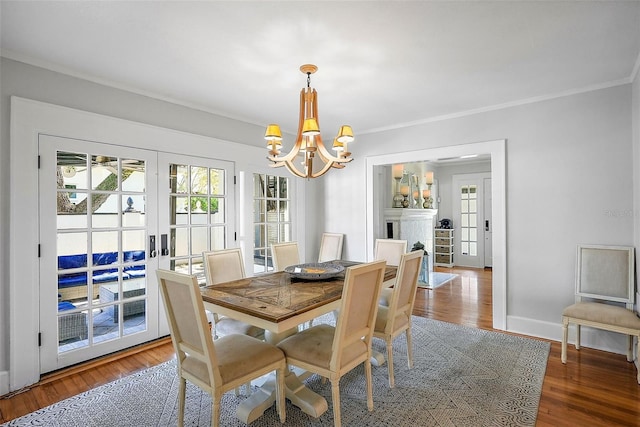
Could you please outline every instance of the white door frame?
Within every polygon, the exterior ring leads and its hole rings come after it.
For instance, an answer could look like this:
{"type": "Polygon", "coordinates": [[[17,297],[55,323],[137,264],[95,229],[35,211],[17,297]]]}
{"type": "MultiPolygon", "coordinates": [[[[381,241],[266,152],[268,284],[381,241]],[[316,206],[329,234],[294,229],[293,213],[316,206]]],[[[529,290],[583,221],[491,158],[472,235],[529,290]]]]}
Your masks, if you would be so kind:
{"type": "Polygon", "coordinates": [[[366,205],[366,237],[367,259],[373,259],[374,236],[379,224],[374,221],[375,200],[377,199],[374,175],[374,167],[380,165],[387,165],[433,159],[455,157],[476,154],[489,154],[491,158],[493,234],[493,274],[492,289],[493,311],[493,328],[503,330],[507,329],[506,318],[507,273],[506,246],[506,139],[442,147],[399,153],[391,153],[366,157],[366,200],[372,201],[366,205]]]}
{"type": "MultiPolygon", "coordinates": [[[[38,138],[40,133],[99,142],[108,141],[114,145],[147,149],[172,153],[180,152],[195,156],[210,157],[214,153],[218,159],[236,161],[236,174],[248,170],[250,164],[264,164],[264,149],[159,127],[12,96],[11,100],[10,159],[9,211],[10,215],[9,239],[9,355],[8,390],[13,391],[37,382],[40,378],[38,341],[37,336],[39,328],[38,303],[39,299],[38,256],[39,229],[38,212],[38,138]]],[[[236,225],[240,231],[239,239],[247,239],[241,233],[250,228],[251,216],[247,219],[236,212],[236,225]]],[[[251,192],[250,188],[241,191],[251,192]]]]}

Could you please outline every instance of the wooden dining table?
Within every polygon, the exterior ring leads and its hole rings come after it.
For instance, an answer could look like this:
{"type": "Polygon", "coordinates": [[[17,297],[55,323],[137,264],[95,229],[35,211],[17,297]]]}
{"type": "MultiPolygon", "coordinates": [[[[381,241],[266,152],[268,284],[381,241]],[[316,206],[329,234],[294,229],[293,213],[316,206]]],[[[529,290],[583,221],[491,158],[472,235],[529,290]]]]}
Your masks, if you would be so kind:
{"type": "MultiPolygon", "coordinates": [[[[298,326],[340,308],[342,291],[347,268],[361,263],[341,260],[332,262],[346,267],[344,271],[330,278],[318,280],[309,280],[299,279],[283,271],[270,273],[222,283],[201,288],[202,296],[206,310],[240,320],[264,329],[268,341],[275,342],[297,330],[298,326]]],[[[323,414],[328,408],[326,400],[306,387],[298,375],[292,373],[285,378],[287,398],[306,413],[316,418],[323,414]]],[[[238,418],[248,424],[258,418],[275,400],[275,381],[267,381],[262,387],[239,405],[237,411],[238,418]]],[[[386,266],[384,281],[392,280],[396,274],[397,266],[386,266]]]]}

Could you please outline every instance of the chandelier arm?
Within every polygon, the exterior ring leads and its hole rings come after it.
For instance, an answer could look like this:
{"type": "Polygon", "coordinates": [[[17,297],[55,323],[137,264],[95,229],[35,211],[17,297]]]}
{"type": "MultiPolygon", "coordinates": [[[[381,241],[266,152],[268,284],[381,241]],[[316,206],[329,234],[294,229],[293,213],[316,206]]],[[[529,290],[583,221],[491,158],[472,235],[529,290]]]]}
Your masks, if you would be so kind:
{"type": "Polygon", "coordinates": [[[324,145],[321,138],[317,137],[318,142],[317,145],[317,151],[323,162],[347,163],[353,160],[352,158],[348,157],[337,157],[332,155],[324,145]]]}

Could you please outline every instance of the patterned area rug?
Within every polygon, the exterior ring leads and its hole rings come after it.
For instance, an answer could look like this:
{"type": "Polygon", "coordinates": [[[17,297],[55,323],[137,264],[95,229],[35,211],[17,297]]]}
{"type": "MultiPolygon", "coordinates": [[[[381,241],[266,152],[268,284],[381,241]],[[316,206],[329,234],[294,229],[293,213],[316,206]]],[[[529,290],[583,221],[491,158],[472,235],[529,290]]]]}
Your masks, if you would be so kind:
{"type": "MultiPolygon", "coordinates": [[[[405,338],[399,337],[394,343],[395,389],[388,388],[387,364],[373,368],[375,409],[372,413],[367,411],[364,372],[362,365],[343,377],[340,384],[343,426],[534,426],[550,346],[546,342],[446,323],[413,316],[414,369],[408,370],[405,338]]],[[[175,372],[175,362],[171,361],[110,383],[9,422],[2,426],[176,426],[178,383],[175,372]]],[[[314,375],[306,380],[307,386],[327,399],[330,409],[317,419],[310,417],[287,401],[287,418],[285,426],[333,426],[330,383],[322,384],[318,376],[314,375]]],[[[211,400],[208,394],[188,384],[185,426],[210,426],[211,400]]],[[[221,426],[246,426],[235,417],[236,406],[245,398],[230,392],[223,396],[221,426]]],[[[276,412],[272,406],[251,427],[281,426],[276,412]]],[[[377,351],[385,352],[382,340],[374,339],[377,351]]],[[[332,314],[313,321],[331,323],[332,314]]]]}
{"type": "Polygon", "coordinates": [[[459,275],[457,274],[438,272],[429,272],[429,283],[418,282],[418,287],[428,289],[434,289],[448,283],[459,275]]]}

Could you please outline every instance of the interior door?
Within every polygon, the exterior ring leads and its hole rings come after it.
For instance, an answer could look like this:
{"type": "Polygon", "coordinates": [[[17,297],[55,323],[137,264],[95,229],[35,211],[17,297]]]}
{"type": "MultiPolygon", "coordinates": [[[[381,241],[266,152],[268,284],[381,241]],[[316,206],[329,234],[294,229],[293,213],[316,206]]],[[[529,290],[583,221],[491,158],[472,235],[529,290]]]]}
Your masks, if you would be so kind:
{"type": "Polygon", "coordinates": [[[462,266],[480,268],[484,267],[484,207],[484,179],[489,178],[490,173],[478,173],[476,174],[461,174],[452,176],[454,229],[454,261],[456,266],[462,266]]]}
{"type": "Polygon", "coordinates": [[[148,251],[147,238],[157,230],[156,216],[152,213],[157,205],[157,156],[155,152],[73,139],[41,135],[39,141],[40,167],[39,173],[40,219],[40,371],[44,373],[132,346],[158,337],[158,320],[159,306],[157,286],[149,273],[157,268],[157,260],[148,251]]]}

